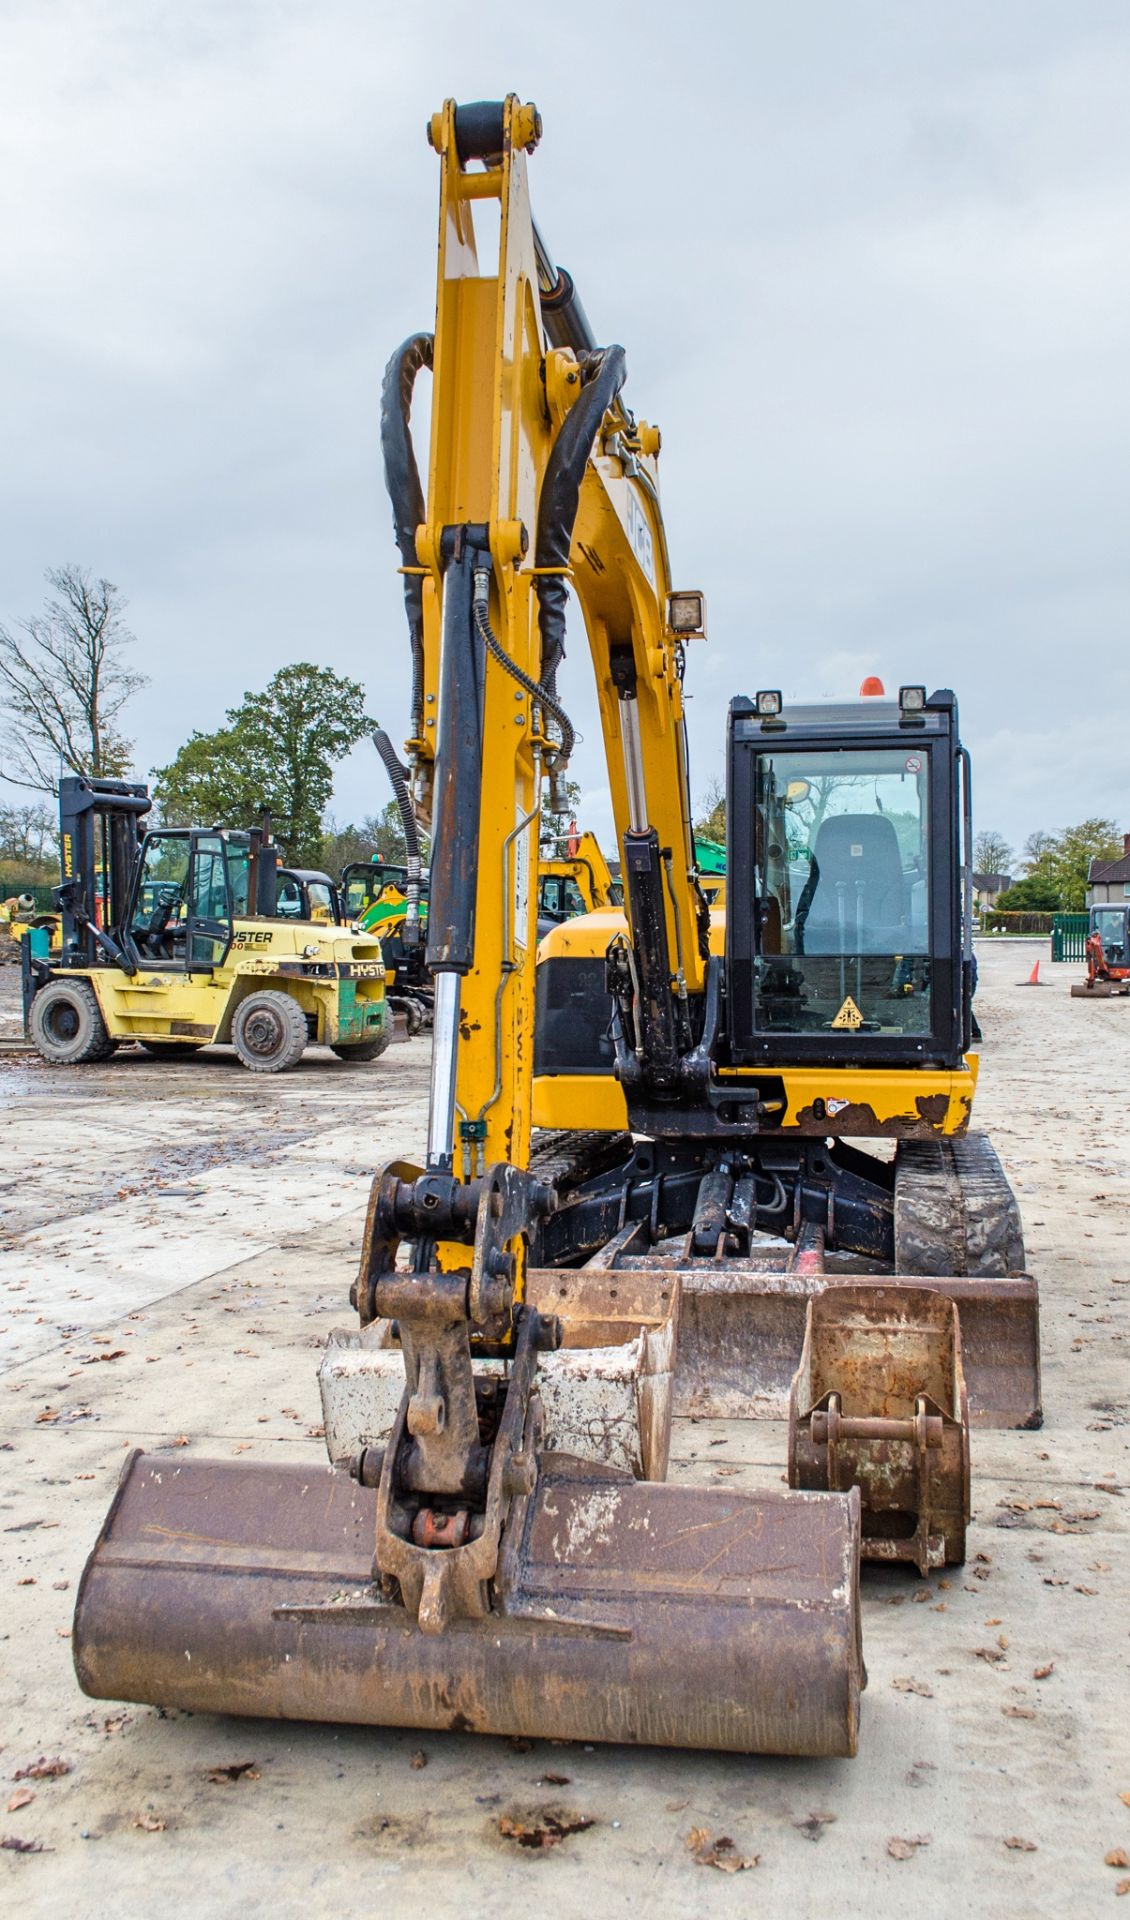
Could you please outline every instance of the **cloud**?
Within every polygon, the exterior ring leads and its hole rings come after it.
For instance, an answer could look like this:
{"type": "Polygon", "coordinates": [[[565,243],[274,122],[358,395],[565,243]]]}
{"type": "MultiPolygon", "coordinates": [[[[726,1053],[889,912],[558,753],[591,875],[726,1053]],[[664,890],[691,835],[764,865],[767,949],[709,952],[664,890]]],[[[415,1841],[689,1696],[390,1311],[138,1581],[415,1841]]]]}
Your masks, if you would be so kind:
{"type": "MultiPolygon", "coordinates": [[[[377,391],[387,352],[433,313],[436,168],[422,129],[445,93],[486,98],[512,87],[540,103],[546,134],[530,168],[534,202],[551,246],[576,275],[596,330],[628,348],[630,403],[664,428],[663,493],[677,581],[707,589],[711,639],[692,653],[689,723],[696,795],[719,765],[729,695],[781,684],[793,698],[850,693],[864,672],[955,686],[975,758],[979,820],[1020,841],[1033,826],[1109,812],[1130,824],[1130,795],[1109,725],[1130,617],[1125,531],[1129,261],[1122,238],[1130,162],[1130,35],[1120,3],[1070,10],[1044,0],[926,9],[757,4],[612,9],[564,51],[544,20],[503,7],[435,0],[426,19],[357,1],[202,0],[191,9],[140,8],[131,0],[9,1],[0,30],[0,354],[7,378],[0,490],[0,618],[12,621],[40,604],[43,568],[73,557],[124,588],[152,684],[132,710],[142,772],[290,659],[312,658],[366,681],[370,708],[399,735],[409,698],[402,604],[377,448],[377,391]],[[1105,750],[1085,751],[1096,713],[1105,750]]],[[[607,785],[585,643],[575,619],[561,689],[585,739],[574,770],[587,794],[607,785]]],[[[334,812],[357,818],[385,800],[379,771],[362,749],[341,768],[334,812]]]]}

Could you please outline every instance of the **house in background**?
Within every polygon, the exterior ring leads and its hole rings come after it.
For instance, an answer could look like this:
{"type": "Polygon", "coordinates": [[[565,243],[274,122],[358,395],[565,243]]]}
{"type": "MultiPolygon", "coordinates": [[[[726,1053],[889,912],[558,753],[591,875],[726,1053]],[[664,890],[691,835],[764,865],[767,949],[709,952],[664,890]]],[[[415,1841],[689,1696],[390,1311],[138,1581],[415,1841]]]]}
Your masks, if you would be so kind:
{"type": "Polygon", "coordinates": [[[1123,833],[1123,856],[1113,861],[1091,860],[1088,877],[1087,907],[1109,903],[1121,904],[1130,899],[1130,833],[1123,833]]]}
{"type": "Polygon", "coordinates": [[[997,896],[1012,885],[1012,877],[1007,875],[975,873],[971,876],[974,908],[978,914],[995,906],[997,896]]]}

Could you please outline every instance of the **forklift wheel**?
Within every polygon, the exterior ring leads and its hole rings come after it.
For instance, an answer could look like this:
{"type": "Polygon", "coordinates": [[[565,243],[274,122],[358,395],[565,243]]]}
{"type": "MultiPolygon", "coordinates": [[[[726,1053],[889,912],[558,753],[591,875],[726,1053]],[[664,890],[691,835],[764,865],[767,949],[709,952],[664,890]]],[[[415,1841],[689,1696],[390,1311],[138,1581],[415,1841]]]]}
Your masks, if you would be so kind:
{"type": "Polygon", "coordinates": [[[109,1036],[93,990],[86,981],[54,980],[40,990],[32,1001],[29,1022],[30,1037],[43,1058],[54,1064],[83,1064],[107,1059],[116,1049],[118,1043],[109,1036]]]}
{"type": "Polygon", "coordinates": [[[284,1071],[296,1063],[304,1050],[308,1036],[306,1017],[300,1006],[284,991],[265,991],[252,994],[238,1006],[232,1021],[231,1040],[240,1059],[251,1071],[270,1073],[284,1071]]]}
{"type": "Polygon", "coordinates": [[[387,1025],[378,1037],[349,1044],[332,1045],[331,1050],[342,1060],[351,1063],[360,1063],[369,1062],[379,1057],[385,1052],[391,1041],[391,1028],[387,1025]]]}

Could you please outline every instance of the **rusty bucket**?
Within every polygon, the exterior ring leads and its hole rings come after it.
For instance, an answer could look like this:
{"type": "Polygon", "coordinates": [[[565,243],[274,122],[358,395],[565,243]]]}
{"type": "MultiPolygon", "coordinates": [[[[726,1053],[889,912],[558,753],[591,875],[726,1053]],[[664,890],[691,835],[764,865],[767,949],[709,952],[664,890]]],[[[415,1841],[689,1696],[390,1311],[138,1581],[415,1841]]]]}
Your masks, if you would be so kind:
{"type": "Polygon", "coordinates": [[[492,1611],[428,1634],[372,1581],[376,1493],[325,1467],[166,1459],[134,1452],[125,1464],[119,1488],[80,1584],[72,1639],[77,1676],[87,1694],[218,1713],[779,1754],[846,1756],[856,1751],[862,1669],[858,1591],[858,1494],[759,1494],[654,1485],[560,1454],[541,1455],[535,1490],[515,1503],[505,1528],[492,1611]]]}
{"type": "Polygon", "coordinates": [[[935,1291],[868,1285],[831,1287],[809,1303],[801,1361],[791,1389],[789,1415],[789,1483],[792,1487],[838,1491],[857,1486],[862,1500],[862,1553],[865,1558],[909,1561],[921,1571],[964,1561],[970,1494],[968,1414],[958,1311],[952,1300],[935,1291]]]}

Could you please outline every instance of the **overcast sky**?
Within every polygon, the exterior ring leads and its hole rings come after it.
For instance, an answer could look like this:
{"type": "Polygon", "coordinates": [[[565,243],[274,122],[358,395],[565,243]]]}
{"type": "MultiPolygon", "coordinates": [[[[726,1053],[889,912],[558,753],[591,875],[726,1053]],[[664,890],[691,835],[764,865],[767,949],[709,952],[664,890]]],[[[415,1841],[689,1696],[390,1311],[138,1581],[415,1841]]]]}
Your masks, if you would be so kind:
{"type": "MultiPolygon", "coordinates": [[[[1130,829],[1130,567],[1127,556],[1130,327],[1130,6],[1062,0],[787,0],[605,6],[601,10],[349,0],[0,0],[0,394],[0,619],[10,624],[42,603],[44,568],[73,559],[121,585],[151,685],[129,711],[142,776],[286,662],[309,657],[364,681],[371,710],[400,740],[407,728],[407,640],[377,442],[378,381],[390,349],[433,318],[437,169],[423,126],[445,96],[534,98],[546,128],[530,167],[533,205],[556,256],[573,271],[597,335],[627,347],[630,405],[663,428],[663,499],[677,584],[706,588],[711,638],[690,662],[692,778],[697,798],[719,770],[727,698],[778,683],[793,698],[854,694],[864,673],[955,687],[974,760],[978,823],[1012,839],[1102,813],[1130,829]]],[[[577,759],[589,823],[608,833],[607,796],[583,635],[575,629],[562,687],[586,742],[577,759]]],[[[389,793],[367,744],[341,768],[334,804],[340,821],[377,810],[389,793]]]]}

